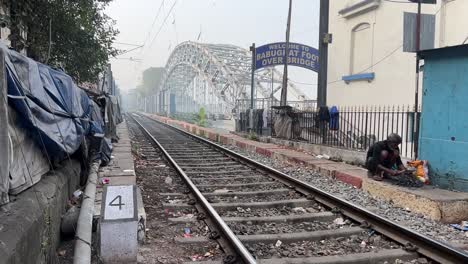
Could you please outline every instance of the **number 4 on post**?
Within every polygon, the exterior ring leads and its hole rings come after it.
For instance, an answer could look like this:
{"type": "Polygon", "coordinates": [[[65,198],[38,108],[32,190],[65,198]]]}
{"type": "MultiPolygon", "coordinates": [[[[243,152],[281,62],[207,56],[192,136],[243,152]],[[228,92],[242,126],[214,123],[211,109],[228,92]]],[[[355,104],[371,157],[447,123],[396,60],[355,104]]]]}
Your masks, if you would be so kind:
{"type": "Polygon", "coordinates": [[[126,204],[122,203],[122,199],[121,195],[119,195],[115,197],[109,204],[109,206],[119,206],[119,210],[121,210],[123,205],[124,205],[126,204]],[[118,198],[118,203],[113,203],[117,200],[118,198]]]}

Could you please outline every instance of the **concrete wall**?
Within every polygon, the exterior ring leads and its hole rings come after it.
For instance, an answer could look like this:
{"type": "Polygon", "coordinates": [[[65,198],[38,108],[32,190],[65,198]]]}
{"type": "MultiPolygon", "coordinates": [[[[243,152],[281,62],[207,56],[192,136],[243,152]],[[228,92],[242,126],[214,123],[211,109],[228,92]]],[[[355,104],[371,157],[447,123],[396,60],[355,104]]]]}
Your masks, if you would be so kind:
{"type": "Polygon", "coordinates": [[[468,155],[468,136],[466,132],[468,128],[466,113],[468,113],[468,105],[465,100],[468,96],[468,45],[463,47],[451,48],[433,51],[425,55],[424,89],[419,154],[420,158],[429,160],[432,182],[442,187],[464,191],[468,191],[468,163],[465,159],[468,155]]]}
{"type": "Polygon", "coordinates": [[[60,229],[61,217],[65,212],[68,199],[77,188],[80,177],[80,165],[78,161],[72,161],[71,163],[65,162],[62,167],[55,170],[55,173],[51,172],[43,176],[41,181],[29,189],[16,196],[11,197],[11,202],[7,205],[9,209],[5,211],[0,211],[0,263],[12,263],[16,264],[33,263],[57,263],[56,254],[56,250],[60,241],[60,229]]]}
{"type": "MultiPolygon", "coordinates": [[[[402,52],[403,36],[403,12],[417,12],[417,5],[396,3],[378,0],[371,1],[355,0],[349,1],[330,1],[330,31],[333,35],[333,43],[329,46],[328,101],[328,105],[414,105],[415,69],[415,54],[402,52]],[[353,75],[358,73],[375,73],[375,78],[369,81],[365,80],[353,81],[347,84],[341,80],[343,76],[353,75]],[[354,11],[340,14],[343,9],[357,3],[369,3],[354,11]],[[368,28],[361,26],[368,23],[368,28]]],[[[460,45],[468,35],[468,20],[466,16],[468,9],[468,1],[462,0],[439,0],[437,5],[423,5],[423,13],[430,14],[436,14],[436,21],[435,46],[460,45]]]]}

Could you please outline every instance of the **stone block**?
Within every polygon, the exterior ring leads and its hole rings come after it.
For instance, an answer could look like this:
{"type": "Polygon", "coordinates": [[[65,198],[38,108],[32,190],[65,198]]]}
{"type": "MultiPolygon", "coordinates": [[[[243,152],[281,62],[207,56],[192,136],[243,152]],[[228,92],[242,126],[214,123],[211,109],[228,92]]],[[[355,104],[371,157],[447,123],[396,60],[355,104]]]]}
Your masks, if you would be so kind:
{"type": "Polygon", "coordinates": [[[103,192],[103,197],[101,209],[100,234],[100,256],[104,263],[137,263],[138,243],[137,237],[138,225],[137,191],[135,185],[122,185],[118,186],[105,186],[103,192]]]}

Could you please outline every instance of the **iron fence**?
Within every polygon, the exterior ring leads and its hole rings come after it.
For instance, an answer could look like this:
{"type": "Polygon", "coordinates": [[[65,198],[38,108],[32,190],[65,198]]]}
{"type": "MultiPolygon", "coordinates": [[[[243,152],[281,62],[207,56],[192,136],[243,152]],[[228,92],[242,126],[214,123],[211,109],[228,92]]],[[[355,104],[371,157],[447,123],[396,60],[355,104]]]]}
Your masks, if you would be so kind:
{"type": "MultiPolygon", "coordinates": [[[[302,101],[287,101],[287,105],[291,106],[294,110],[305,111],[312,110],[317,108],[317,100],[304,100],[302,101]]],[[[271,109],[272,106],[278,106],[281,104],[278,100],[270,98],[258,98],[254,100],[254,109],[271,109]]],[[[236,110],[240,112],[244,112],[250,109],[251,103],[251,99],[238,99],[236,102],[236,110]]]]}
{"type": "MultiPolygon", "coordinates": [[[[408,158],[414,158],[417,151],[420,116],[420,110],[415,111],[414,107],[406,106],[357,106],[355,107],[338,107],[331,109],[329,113],[321,113],[317,110],[305,110],[293,109],[291,116],[292,134],[290,139],[308,142],[314,144],[320,144],[339,148],[363,151],[367,150],[372,144],[378,141],[385,140],[390,133],[398,133],[402,138],[402,143],[400,146],[401,156],[408,158]]],[[[279,110],[268,110],[266,125],[271,129],[271,136],[276,138],[274,125],[280,114],[279,110]]],[[[239,131],[249,131],[249,113],[244,113],[239,120],[244,123],[239,131]]],[[[264,132],[265,129],[258,128],[260,124],[265,128],[265,122],[262,123],[254,123],[254,127],[250,129],[256,132],[260,131],[264,132]]]]}

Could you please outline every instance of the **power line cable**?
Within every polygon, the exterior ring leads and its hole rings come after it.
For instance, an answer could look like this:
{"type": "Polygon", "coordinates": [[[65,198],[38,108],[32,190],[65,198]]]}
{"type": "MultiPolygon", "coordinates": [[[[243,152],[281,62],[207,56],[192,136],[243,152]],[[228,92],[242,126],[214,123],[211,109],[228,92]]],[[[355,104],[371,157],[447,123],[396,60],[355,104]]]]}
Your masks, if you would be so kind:
{"type": "Polygon", "coordinates": [[[164,26],[168,18],[175,6],[177,2],[177,0],[175,0],[173,4],[168,12],[161,25],[157,32],[153,38],[148,46],[148,48],[151,48],[152,45],[159,34],[164,26]]]}
{"type": "Polygon", "coordinates": [[[143,43],[143,48],[146,44],[146,43],[150,37],[151,33],[153,30],[155,24],[157,20],[158,19],[161,12],[162,8],[164,5],[165,0],[163,0],[160,5],[156,14],[152,22],[151,26],[145,39],[143,43]]]}
{"type": "Polygon", "coordinates": [[[116,44],[129,46],[133,46],[138,47],[143,46],[140,44],[136,44],[121,42],[115,42],[115,41],[112,43],[116,44]]]}

